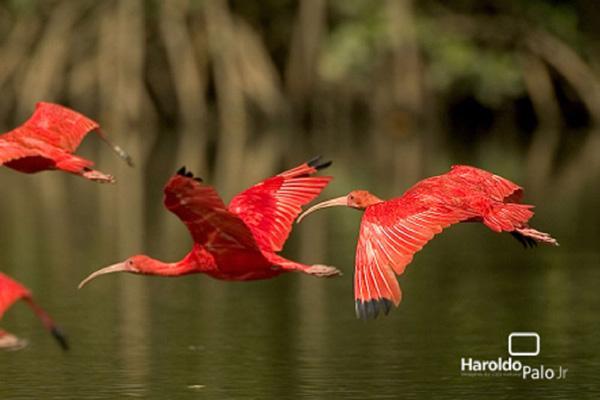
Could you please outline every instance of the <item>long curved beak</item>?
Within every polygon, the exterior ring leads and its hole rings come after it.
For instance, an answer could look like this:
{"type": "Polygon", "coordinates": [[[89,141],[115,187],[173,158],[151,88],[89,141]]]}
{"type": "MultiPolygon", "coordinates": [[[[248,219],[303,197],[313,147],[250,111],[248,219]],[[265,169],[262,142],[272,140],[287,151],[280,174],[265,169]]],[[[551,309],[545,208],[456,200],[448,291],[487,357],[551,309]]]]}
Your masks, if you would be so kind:
{"type": "Polygon", "coordinates": [[[99,128],[96,130],[102,140],[110,146],[113,151],[131,167],[134,167],[133,161],[130,155],[124,150],[119,146],[112,142],[104,132],[102,129],[99,128]]]}
{"type": "Polygon", "coordinates": [[[111,265],[96,271],[91,274],[86,278],[77,286],[79,290],[92,280],[102,275],[111,273],[120,272],[134,272],[126,264],[125,262],[115,264],[111,265]]]}
{"type": "Polygon", "coordinates": [[[320,209],[337,206],[348,206],[347,196],[342,196],[337,198],[331,199],[317,204],[311,207],[301,214],[298,218],[296,222],[299,223],[308,215],[320,209]]]}

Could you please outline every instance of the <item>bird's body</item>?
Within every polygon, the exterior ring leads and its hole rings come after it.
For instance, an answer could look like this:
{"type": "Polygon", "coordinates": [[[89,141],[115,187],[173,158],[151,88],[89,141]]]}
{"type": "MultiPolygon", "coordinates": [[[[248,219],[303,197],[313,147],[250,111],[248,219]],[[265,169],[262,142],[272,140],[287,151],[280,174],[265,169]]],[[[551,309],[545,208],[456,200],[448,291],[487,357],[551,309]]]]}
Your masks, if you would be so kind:
{"type": "Polygon", "coordinates": [[[416,253],[434,236],[450,225],[462,222],[481,222],[496,232],[509,232],[525,245],[532,245],[538,242],[557,245],[557,241],[549,235],[528,227],[528,221],[533,215],[532,206],[521,204],[522,188],[509,180],[480,169],[468,166],[454,166],[450,172],[422,180],[406,191],[402,196],[386,201],[380,199],[366,191],[354,191],[346,196],[315,205],[300,217],[321,208],[342,205],[364,210],[356,253],[355,282],[356,315],[363,318],[376,316],[381,308],[387,313],[392,303],[398,305],[401,299],[401,291],[395,275],[401,275],[416,253]]]}
{"type": "MultiPolygon", "coordinates": [[[[62,348],[66,350],[68,347],[65,337],[46,312],[39,306],[35,303],[29,290],[19,283],[2,273],[0,273],[0,320],[3,315],[16,301],[21,300],[27,303],[42,322],[44,326],[58,341],[62,348]]],[[[1,329],[0,330],[0,348],[17,348],[22,347],[27,343],[19,339],[15,336],[1,329]]]]}
{"type": "Polygon", "coordinates": [[[194,241],[193,249],[179,262],[166,263],[144,255],[133,256],[123,262],[102,269],[92,274],[81,283],[81,287],[97,276],[113,272],[126,272],[164,276],[180,276],[195,273],[203,273],[217,279],[241,281],[272,278],[285,272],[298,271],[317,276],[330,276],[340,274],[336,268],[322,265],[307,265],[288,260],[277,254],[282,248],[291,230],[293,221],[301,211],[301,206],[313,200],[330,181],[332,177],[312,176],[319,169],[326,167],[330,163],[320,164],[315,159],[268,179],[240,193],[226,206],[213,188],[205,184],[183,168],[169,180],[164,190],[164,206],[179,217],[188,228],[194,241]]]}
{"type": "Polygon", "coordinates": [[[195,242],[190,252],[181,260],[173,263],[164,262],[145,256],[133,256],[132,261],[143,274],[178,277],[191,274],[202,273],[210,276],[216,279],[232,281],[245,281],[271,278],[279,275],[284,271],[275,264],[256,254],[244,252],[229,254],[218,263],[214,255],[195,242]]]}
{"type": "Polygon", "coordinates": [[[87,133],[95,130],[99,133],[100,137],[112,146],[113,150],[130,163],[129,157],[122,149],[110,143],[100,128],[98,123],[68,108],[55,104],[42,102],[37,104],[34,114],[22,125],[0,136],[0,164],[24,173],[35,173],[46,170],[59,170],[81,176],[88,179],[100,182],[114,182],[114,177],[92,169],[93,162],[72,154],[77,148],[87,133]]]}

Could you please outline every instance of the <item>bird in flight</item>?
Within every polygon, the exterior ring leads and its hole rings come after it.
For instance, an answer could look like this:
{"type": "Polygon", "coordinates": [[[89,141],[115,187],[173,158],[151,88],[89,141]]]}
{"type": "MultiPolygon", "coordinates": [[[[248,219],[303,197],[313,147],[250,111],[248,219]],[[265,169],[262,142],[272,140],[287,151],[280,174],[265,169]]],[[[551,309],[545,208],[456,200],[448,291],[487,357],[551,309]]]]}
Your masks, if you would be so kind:
{"type": "Polygon", "coordinates": [[[112,143],[101,129],[98,123],[75,111],[57,104],[41,102],[36,104],[36,108],[32,116],[20,126],[0,136],[0,164],[24,173],[33,173],[48,170],[59,170],[77,175],[90,180],[100,182],[114,182],[114,177],[91,168],[93,162],[73,154],[87,133],[93,131],[97,132],[101,139],[111,146],[114,152],[132,166],[132,161],[129,155],[118,146],[112,143]]]}
{"type": "MultiPolygon", "coordinates": [[[[68,349],[68,343],[66,337],[49,316],[40,306],[35,303],[29,290],[3,273],[0,273],[0,319],[7,310],[18,300],[22,300],[32,309],[35,314],[41,321],[44,326],[55,338],[64,351],[68,349]]],[[[28,343],[24,340],[20,339],[4,330],[0,329],[0,349],[18,349],[23,347],[28,343]]]]}
{"type": "Polygon", "coordinates": [[[525,246],[533,246],[542,243],[558,246],[558,242],[548,234],[529,227],[528,222],[534,214],[531,205],[520,204],[523,189],[511,181],[481,169],[468,166],[456,165],[447,173],[422,180],[406,191],[402,196],[385,201],[364,190],[355,190],[344,196],[316,204],[307,210],[298,219],[298,223],[307,215],[320,209],[336,206],[346,206],[364,211],[356,250],[354,283],[356,315],[361,319],[376,318],[381,309],[387,315],[393,305],[398,306],[401,300],[401,290],[395,275],[401,275],[416,253],[430,240],[448,226],[462,222],[481,222],[495,232],[508,232],[525,246]]]}
{"type": "Polygon", "coordinates": [[[236,195],[227,206],[213,188],[183,168],[169,180],[164,189],[164,205],[186,225],[194,241],[191,251],[181,261],[169,263],[157,260],[144,255],[135,255],[122,262],[103,268],[93,273],[80,283],[79,289],[96,277],[109,273],[120,272],[165,276],[178,276],[195,273],[203,273],[217,279],[241,281],[272,278],[282,273],[296,271],[320,277],[339,275],[340,271],[333,267],[322,265],[307,265],[290,260],[278,255],[287,239],[295,219],[301,211],[301,207],[315,199],[333,178],[326,176],[313,176],[319,170],[329,166],[330,162],[321,163],[318,157],[299,166],[267,179],[236,195]]]}

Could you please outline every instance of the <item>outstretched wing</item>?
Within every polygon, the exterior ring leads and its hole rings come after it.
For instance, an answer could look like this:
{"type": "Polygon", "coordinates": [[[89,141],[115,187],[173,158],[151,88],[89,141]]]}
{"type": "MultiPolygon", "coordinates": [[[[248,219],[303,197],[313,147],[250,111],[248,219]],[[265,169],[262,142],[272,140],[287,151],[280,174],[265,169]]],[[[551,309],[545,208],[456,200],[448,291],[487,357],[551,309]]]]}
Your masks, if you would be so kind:
{"type": "Polygon", "coordinates": [[[60,105],[51,103],[39,102],[32,116],[22,125],[3,135],[4,139],[23,137],[38,139],[54,146],[56,146],[70,153],[74,152],[88,132],[99,128],[98,123],[73,110],[60,105]]]}
{"type": "Polygon", "coordinates": [[[43,156],[42,153],[35,149],[25,147],[13,142],[4,139],[0,137],[0,165],[22,158],[34,156],[43,156]]]}
{"type": "Polygon", "coordinates": [[[475,185],[481,191],[497,201],[506,202],[520,202],[523,194],[523,188],[509,180],[484,170],[470,166],[460,165],[453,165],[448,175],[454,177],[464,180],[471,185],[475,185]]]}
{"type": "Polygon", "coordinates": [[[251,230],[262,249],[280,252],[291,231],[293,222],[301,211],[301,207],[316,198],[333,178],[328,176],[311,176],[319,170],[329,166],[331,162],[320,163],[318,157],[295,168],[288,170],[257,184],[235,196],[231,201],[228,208],[233,213],[240,217],[251,230]]]}
{"type": "Polygon", "coordinates": [[[214,189],[210,186],[203,184],[199,178],[194,178],[191,173],[182,168],[169,181],[164,189],[164,203],[167,208],[181,219],[188,228],[195,242],[201,245],[215,257],[218,263],[226,261],[230,265],[242,260],[245,256],[248,260],[265,260],[250,230],[239,217],[228,211],[225,205],[214,189]],[[232,257],[236,258],[232,262],[232,257]]]}
{"type": "Polygon", "coordinates": [[[12,304],[20,299],[27,297],[30,297],[30,292],[24,287],[15,281],[4,274],[0,273],[0,318],[2,318],[4,312],[12,306],[12,304]]]}
{"type": "Polygon", "coordinates": [[[355,304],[357,316],[361,318],[377,317],[380,308],[387,314],[392,304],[397,306],[401,300],[401,291],[395,275],[402,274],[417,252],[435,235],[441,232],[444,228],[472,217],[474,215],[465,211],[441,206],[430,207],[406,201],[401,197],[394,200],[387,201],[367,208],[362,220],[359,240],[356,251],[355,282],[355,304]]]}

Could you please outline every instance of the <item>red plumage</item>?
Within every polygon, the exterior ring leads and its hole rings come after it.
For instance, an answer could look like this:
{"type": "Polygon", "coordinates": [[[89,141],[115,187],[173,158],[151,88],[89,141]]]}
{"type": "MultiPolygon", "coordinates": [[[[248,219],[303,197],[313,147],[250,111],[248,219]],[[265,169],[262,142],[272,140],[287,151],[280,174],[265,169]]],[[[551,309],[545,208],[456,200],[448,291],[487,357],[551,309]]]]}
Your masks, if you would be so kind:
{"type": "MultiPolygon", "coordinates": [[[[42,322],[44,326],[57,340],[63,349],[68,349],[68,345],[64,335],[45,311],[35,303],[29,290],[19,283],[1,272],[0,274],[0,319],[9,308],[18,300],[22,300],[27,303],[42,322]]],[[[26,343],[5,331],[0,329],[0,348],[9,347],[21,347],[26,343]]]]}
{"type": "Polygon", "coordinates": [[[311,175],[315,173],[316,169],[307,163],[293,169],[282,173],[257,184],[235,196],[231,201],[228,208],[232,213],[237,215],[251,230],[260,248],[266,251],[278,252],[282,250],[283,246],[289,235],[293,222],[301,211],[301,207],[316,198],[324,188],[328,185],[332,178],[327,176],[316,177],[311,175]]]}
{"type": "Polygon", "coordinates": [[[72,154],[77,148],[85,136],[92,131],[97,131],[101,138],[112,146],[114,151],[131,164],[129,156],[119,147],[110,143],[100,128],[98,123],[75,111],[57,104],[39,102],[36,106],[35,112],[27,121],[20,126],[0,136],[0,164],[24,173],[33,173],[48,170],[60,170],[84,177],[84,178],[100,182],[114,182],[114,177],[92,169],[93,162],[79,157],[72,154]]]}
{"type": "Polygon", "coordinates": [[[194,246],[190,253],[179,262],[167,263],[142,255],[131,257],[124,262],[107,267],[93,273],[81,283],[80,287],[97,276],[111,272],[126,272],[167,276],[177,276],[194,273],[205,273],[215,278],[227,280],[247,280],[271,278],[284,272],[297,271],[318,276],[332,276],[340,273],[336,268],[322,265],[307,265],[286,259],[275,253],[281,250],[291,230],[293,222],[305,204],[313,200],[330,181],[332,177],[314,176],[318,170],[330,164],[319,164],[316,159],[263,181],[235,196],[227,207],[212,187],[205,184],[183,168],[169,180],[164,189],[164,206],[176,215],[187,227],[194,241],[194,246]]]}
{"type": "Polygon", "coordinates": [[[416,253],[430,240],[448,226],[462,222],[482,222],[495,232],[509,232],[526,246],[539,242],[557,245],[557,241],[547,234],[528,227],[527,223],[533,215],[532,206],[518,203],[522,196],[522,188],[506,179],[483,170],[467,166],[454,166],[450,172],[422,180],[409,189],[400,197],[384,202],[366,191],[355,191],[346,196],[316,205],[307,211],[303,216],[317,209],[337,205],[345,205],[364,210],[356,252],[355,285],[356,310],[359,317],[375,317],[381,308],[387,313],[393,304],[398,305],[401,300],[401,291],[395,275],[401,275],[416,253]]]}
{"type": "Polygon", "coordinates": [[[6,275],[0,272],[0,320],[6,311],[17,301],[24,298],[30,298],[31,296],[29,290],[22,285],[10,278],[6,275]]]}

